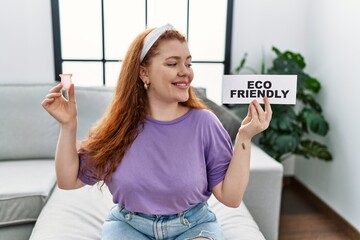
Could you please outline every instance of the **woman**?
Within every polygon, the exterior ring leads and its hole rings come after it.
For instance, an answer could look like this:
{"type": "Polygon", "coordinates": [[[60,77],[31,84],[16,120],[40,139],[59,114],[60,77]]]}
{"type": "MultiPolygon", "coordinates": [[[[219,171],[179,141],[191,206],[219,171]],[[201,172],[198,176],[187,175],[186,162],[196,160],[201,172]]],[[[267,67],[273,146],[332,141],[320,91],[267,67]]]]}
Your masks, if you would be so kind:
{"type": "Polygon", "coordinates": [[[191,56],[184,36],[169,25],[142,32],[133,42],[125,57],[112,102],[103,117],[90,131],[88,137],[81,143],[79,151],[76,146],[77,111],[73,84],[70,88],[68,101],[61,96],[61,83],[53,88],[41,104],[60,123],[61,129],[55,157],[58,186],[63,189],[73,189],[103,181],[108,186],[116,205],[111,211],[103,226],[102,239],[223,239],[222,231],[206,202],[212,193],[221,202],[230,207],[238,207],[242,199],[249,178],[250,146],[252,137],[267,128],[271,119],[271,106],[265,98],[265,112],[256,100],[249,105],[248,113],[240,127],[234,148],[229,136],[218,120],[195,95],[190,85],[194,76],[191,66],[191,56]]]}

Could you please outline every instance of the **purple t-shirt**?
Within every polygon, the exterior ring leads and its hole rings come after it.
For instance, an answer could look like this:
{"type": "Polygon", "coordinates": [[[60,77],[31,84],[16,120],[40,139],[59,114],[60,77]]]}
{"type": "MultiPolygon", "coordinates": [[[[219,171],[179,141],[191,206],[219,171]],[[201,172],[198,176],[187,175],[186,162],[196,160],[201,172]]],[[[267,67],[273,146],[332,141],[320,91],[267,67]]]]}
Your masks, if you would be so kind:
{"type": "MultiPolygon", "coordinates": [[[[127,151],[117,169],[113,174],[111,182],[106,183],[113,196],[113,201],[123,206],[129,211],[162,215],[179,213],[209,198],[211,194],[211,189],[223,180],[231,158],[233,149],[231,139],[219,120],[213,113],[207,110],[192,109],[184,115],[172,121],[160,121],[149,118],[146,119],[144,127],[127,151]]],[[[87,158],[87,154],[81,154],[79,177],[84,183],[91,185],[95,184],[97,180],[90,177],[91,169],[84,174],[80,173],[87,158]]]]}

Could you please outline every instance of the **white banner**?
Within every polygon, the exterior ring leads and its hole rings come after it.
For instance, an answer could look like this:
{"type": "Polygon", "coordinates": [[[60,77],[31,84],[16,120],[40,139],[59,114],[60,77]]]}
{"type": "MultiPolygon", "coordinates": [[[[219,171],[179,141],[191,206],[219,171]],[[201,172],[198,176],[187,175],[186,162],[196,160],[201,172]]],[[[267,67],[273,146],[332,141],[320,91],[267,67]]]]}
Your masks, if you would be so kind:
{"type": "Polygon", "coordinates": [[[247,104],[256,99],[259,103],[263,103],[263,97],[266,96],[271,104],[283,104],[296,105],[297,79],[297,75],[224,75],[222,85],[222,100],[223,104],[247,104]]]}

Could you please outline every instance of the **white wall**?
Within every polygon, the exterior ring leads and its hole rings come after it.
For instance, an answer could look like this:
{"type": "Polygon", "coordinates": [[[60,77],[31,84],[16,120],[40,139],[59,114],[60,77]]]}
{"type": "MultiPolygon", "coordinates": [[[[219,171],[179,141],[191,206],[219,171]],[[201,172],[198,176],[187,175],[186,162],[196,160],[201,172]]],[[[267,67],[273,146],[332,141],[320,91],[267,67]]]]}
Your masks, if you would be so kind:
{"type": "Polygon", "coordinates": [[[245,52],[249,53],[248,64],[259,69],[262,47],[265,51],[267,63],[274,55],[270,50],[273,45],[282,50],[290,50],[301,53],[305,58],[307,65],[306,71],[318,78],[322,83],[322,90],[318,98],[323,107],[324,113],[330,124],[330,132],[325,141],[332,151],[334,159],[332,162],[324,162],[320,160],[295,159],[295,168],[291,168],[297,178],[356,228],[360,229],[360,161],[357,147],[359,143],[360,129],[358,122],[360,118],[358,103],[360,102],[360,80],[357,69],[360,64],[360,2],[356,0],[346,0],[342,1],[330,0],[307,1],[303,0],[295,0],[291,1],[283,0],[235,0],[232,58],[232,69],[234,69],[245,52]]]}
{"type": "Polygon", "coordinates": [[[328,117],[331,129],[327,143],[334,155],[334,160],[330,164],[319,161],[308,161],[300,159],[295,163],[295,176],[319,196],[341,215],[360,230],[360,160],[358,148],[360,133],[359,121],[360,117],[359,109],[360,95],[360,78],[358,74],[360,63],[360,2],[356,0],[339,1],[335,0],[318,0],[308,5],[309,17],[314,21],[308,26],[306,44],[309,60],[309,71],[323,81],[323,89],[319,97],[323,105],[324,114],[328,117]]]}
{"type": "Polygon", "coordinates": [[[53,49],[51,11],[50,0],[9,0],[7,1],[0,1],[0,83],[7,83],[40,82],[41,83],[54,81],[54,70],[53,49]]]}
{"type": "Polygon", "coordinates": [[[234,7],[233,35],[232,44],[232,70],[236,67],[246,51],[248,54],[248,60],[247,64],[260,72],[260,64],[262,57],[262,50],[266,53],[267,66],[269,66],[271,60],[275,55],[271,50],[272,46],[278,47],[281,51],[289,49],[295,51],[304,52],[305,47],[304,38],[306,26],[305,21],[302,20],[305,13],[305,5],[304,1],[298,0],[275,0],[271,1],[265,0],[234,0],[234,7]]]}

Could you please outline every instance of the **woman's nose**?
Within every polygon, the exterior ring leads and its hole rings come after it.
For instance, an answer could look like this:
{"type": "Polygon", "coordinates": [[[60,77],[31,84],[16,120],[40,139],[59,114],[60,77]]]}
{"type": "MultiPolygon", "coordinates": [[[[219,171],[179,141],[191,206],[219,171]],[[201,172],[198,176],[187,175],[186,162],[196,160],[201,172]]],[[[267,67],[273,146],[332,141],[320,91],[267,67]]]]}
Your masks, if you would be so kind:
{"type": "Polygon", "coordinates": [[[187,75],[191,74],[191,72],[190,68],[186,65],[182,65],[178,72],[178,75],[181,76],[187,75]]]}

